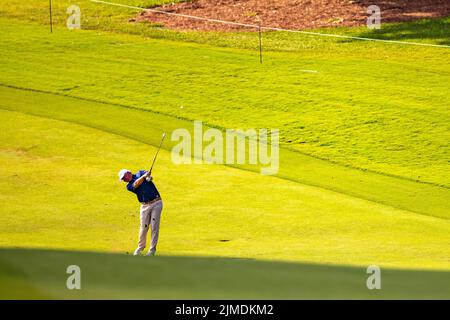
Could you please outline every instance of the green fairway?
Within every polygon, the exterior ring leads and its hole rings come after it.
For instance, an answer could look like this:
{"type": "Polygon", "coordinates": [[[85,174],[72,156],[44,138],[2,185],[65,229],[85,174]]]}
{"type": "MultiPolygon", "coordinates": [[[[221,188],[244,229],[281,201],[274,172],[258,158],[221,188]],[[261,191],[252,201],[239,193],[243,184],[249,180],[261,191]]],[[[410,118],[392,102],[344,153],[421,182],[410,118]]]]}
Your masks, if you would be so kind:
{"type": "MultiPolygon", "coordinates": [[[[384,266],[446,269],[448,264],[450,233],[450,221],[402,210],[328,190],[242,170],[213,165],[175,165],[170,161],[170,152],[162,151],[154,176],[166,203],[160,248],[164,254],[211,255],[362,265],[378,264],[384,266]],[[264,193],[271,197],[260,197],[264,193]]],[[[135,171],[148,163],[153,150],[146,145],[119,135],[64,122],[7,111],[1,111],[2,117],[9,120],[1,124],[2,142],[1,174],[6,177],[0,184],[3,202],[10,204],[0,218],[0,233],[7,235],[0,240],[0,246],[19,246],[31,247],[118,251],[123,253],[134,249],[138,226],[137,204],[134,197],[116,182],[116,169],[126,166],[135,171]],[[17,181],[16,188],[11,187],[10,180],[17,181]],[[28,210],[29,202],[33,203],[33,211],[28,210]],[[20,201],[24,196],[28,201],[20,201]]],[[[107,106],[101,112],[105,127],[109,122],[114,129],[114,106],[107,106]]],[[[76,112],[82,102],[70,98],[59,97],[58,103],[76,112]]],[[[52,96],[37,95],[33,105],[38,110],[51,102],[52,96]]],[[[133,119],[143,119],[151,128],[154,119],[137,110],[129,110],[127,114],[138,113],[133,119]]],[[[121,125],[124,134],[136,126],[121,125]]],[[[91,110],[95,110],[100,104],[90,103],[91,110]]],[[[8,100],[2,99],[2,104],[8,105],[8,100]]]]}
{"type": "Polygon", "coordinates": [[[450,187],[449,145],[450,135],[448,128],[449,110],[447,106],[450,79],[449,66],[445,63],[450,57],[450,49],[428,48],[408,48],[389,44],[342,43],[336,51],[336,43],[317,50],[309,49],[294,53],[268,53],[264,64],[260,66],[253,51],[233,49],[219,49],[207,46],[160,40],[145,40],[140,37],[121,35],[99,35],[93,31],[73,32],[62,30],[51,36],[45,27],[27,26],[21,22],[12,24],[0,19],[3,38],[0,54],[3,58],[0,63],[1,83],[135,107],[193,120],[200,119],[213,126],[223,128],[280,128],[282,146],[339,164],[401,177],[430,184],[450,187]],[[318,74],[304,73],[303,69],[318,70],[318,74]]]}
{"type": "Polygon", "coordinates": [[[382,277],[383,284],[381,290],[368,290],[366,286],[367,275],[365,268],[337,266],[328,266],[262,261],[243,259],[177,257],[138,258],[121,255],[41,250],[0,250],[0,299],[81,299],[323,299],[449,299],[450,272],[383,270],[382,277]],[[66,285],[67,276],[66,270],[69,265],[78,265],[81,270],[81,290],[67,290],[66,285]]]}
{"type": "MultiPolygon", "coordinates": [[[[450,49],[327,39],[277,33],[265,34],[264,63],[260,66],[252,33],[204,33],[167,31],[153,26],[127,23],[133,12],[110,8],[104,12],[89,1],[83,0],[85,30],[71,31],[64,29],[65,1],[55,1],[56,32],[50,34],[45,22],[47,5],[37,1],[15,1],[0,5],[0,115],[3,120],[0,126],[0,206],[0,298],[351,298],[449,298],[450,245],[450,112],[448,97],[450,93],[450,49]],[[177,128],[193,129],[193,120],[202,120],[205,126],[217,128],[280,128],[280,169],[275,176],[261,176],[257,165],[176,165],[172,162],[170,134],[177,128]],[[160,241],[156,260],[125,256],[135,250],[139,225],[138,201],[117,180],[118,169],[147,169],[163,132],[169,133],[154,170],[154,178],[164,200],[160,241]],[[65,290],[66,265],[79,264],[86,273],[87,287],[77,293],[65,290]],[[383,291],[373,292],[366,289],[366,267],[375,264],[383,269],[383,291]],[[36,8],[35,16],[27,15],[36,8]]],[[[435,31],[450,18],[411,24],[412,35],[406,40],[444,43],[450,34],[435,31]]],[[[397,24],[365,36],[390,37],[409,24],[397,24]]],[[[154,5],[168,1],[127,1],[136,5],[154,5]]],[[[332,30],[358,36],[361,28],[332,30]]]]}

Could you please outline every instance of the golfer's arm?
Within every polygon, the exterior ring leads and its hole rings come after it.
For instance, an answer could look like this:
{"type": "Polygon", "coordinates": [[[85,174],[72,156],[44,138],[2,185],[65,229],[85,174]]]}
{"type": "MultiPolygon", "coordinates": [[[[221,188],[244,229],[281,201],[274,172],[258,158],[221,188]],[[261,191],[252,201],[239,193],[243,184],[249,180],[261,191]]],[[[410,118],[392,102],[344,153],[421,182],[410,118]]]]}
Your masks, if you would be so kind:
{"type": "Polygon", "coordinates": [[[139,178],[134,182],[133,187],[135,189],[139,188],[145,180],[146,179],[146,175],[143,175],[143,176],[139,178]]]}

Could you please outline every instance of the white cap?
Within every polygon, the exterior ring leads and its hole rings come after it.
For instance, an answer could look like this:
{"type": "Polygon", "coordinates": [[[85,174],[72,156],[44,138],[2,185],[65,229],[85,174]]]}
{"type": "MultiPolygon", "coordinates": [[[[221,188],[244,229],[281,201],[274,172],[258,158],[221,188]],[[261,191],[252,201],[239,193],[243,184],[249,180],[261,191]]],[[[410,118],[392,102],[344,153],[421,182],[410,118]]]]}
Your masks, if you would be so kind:
{"type": "Polygon", "coordinates": [[[130,171],[126,169],[121,169],[123,170],[120,170],[118,174],[119,176],[119,182],[122,181],[126,173],[130,172],[130,171]]]}

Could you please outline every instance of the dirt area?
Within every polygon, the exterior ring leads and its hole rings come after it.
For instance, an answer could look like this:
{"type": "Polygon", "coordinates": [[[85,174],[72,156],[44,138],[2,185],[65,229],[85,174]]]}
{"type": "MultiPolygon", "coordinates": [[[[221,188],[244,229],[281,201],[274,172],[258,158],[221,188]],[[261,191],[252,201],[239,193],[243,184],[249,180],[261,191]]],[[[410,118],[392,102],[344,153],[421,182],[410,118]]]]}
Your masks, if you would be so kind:
{"type": "MultiPolygon", "coordinates": [[[[332,0],[194,0],[189,2],[162,6],[155,9],[182,14],[249,24],[257,24],[260,19],[263,26],[293,29],[306,29],[339,26],[356,26],[365,24],[368,16],[367,9],[369,5],[378,5],[381,10],[382,22],[395,22],[410,21],[422,18],[450,16],[450,0],[332,0]]],[[[248,29],[244,27],[201,21],[188,18],[149,12],[142,12],[135,20],[140,21],[145,20],[157,23],[162,23],[165,27],[175,29],[204,30],[225,30],[248,29]]]]}

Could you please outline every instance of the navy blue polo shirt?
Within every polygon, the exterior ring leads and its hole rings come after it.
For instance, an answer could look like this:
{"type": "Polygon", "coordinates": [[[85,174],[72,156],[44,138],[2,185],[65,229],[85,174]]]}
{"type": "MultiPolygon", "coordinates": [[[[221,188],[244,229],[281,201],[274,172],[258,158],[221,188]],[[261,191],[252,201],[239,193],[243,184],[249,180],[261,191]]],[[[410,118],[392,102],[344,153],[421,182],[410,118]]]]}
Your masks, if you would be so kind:
{"type": "Polygon", "coordinates": [[[132,179],[127,185],[127,190],[136,194],[139,202],[148,202],[160,197],[159,193],[156,187],[152,181],[148,182],[146,179],[138,188],[134,189],[133,186],[134,182],[141,177],[147,172],[143,170],[141,170],[134,174],[132,179]]]}

